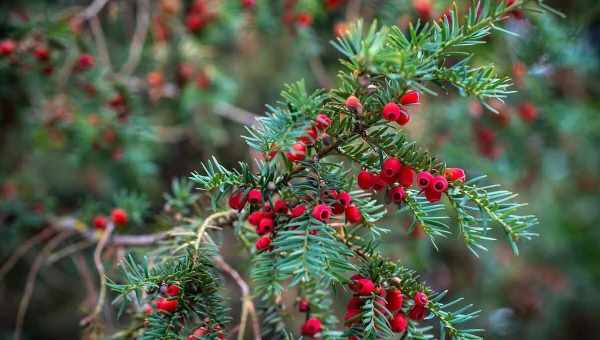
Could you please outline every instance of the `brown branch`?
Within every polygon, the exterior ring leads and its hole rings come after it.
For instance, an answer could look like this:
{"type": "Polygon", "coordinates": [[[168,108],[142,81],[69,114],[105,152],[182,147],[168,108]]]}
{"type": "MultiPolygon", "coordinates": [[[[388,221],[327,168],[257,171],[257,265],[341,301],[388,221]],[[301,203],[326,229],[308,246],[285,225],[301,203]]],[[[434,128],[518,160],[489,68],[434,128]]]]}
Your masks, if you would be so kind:
{"type": "Polygon", "coordinates": [[[104,266],[102,262],[102,253],[106,246],[114,229],[114,223],[109,223],[107,227],[104,231],[102,236],[98,242],[94,254],[94,261],[100,280],[100,289],[96,306],[93,312],[89,315],[81,320],[80,323],[82,325],[86,325],[93,321],[98,315],[101,311],[104,303],[106,292],[106,278],[105,273],[104,266]]]}
{"type": "Polygon", "coordinates": [[[25,316],[34,290],[36,278],[39,271],[46,260],[49,253],[68,237],[71,235],[72,232],[66,231],[59,234],[48,242],[36,257],[27,276],[25,289],[19,305],[17,316],[14,336],[13,340],[20,340],[25,316]]]}
{"type": "Polygon", "coordinates": [[[97,15],[103,8],[108,2],[110,0],[94,0],[91,4],[82,11],[78,16],[79,20],[83,21],[91,19],[93,17],[97,16],[97,15]]]}
{"type": "Polygon", "coordinates": [[[108,68],[109,72],[111,71],[112,67],[109,54],[108,49],[103,31],[101,25],[100,21],[95,15],[90,21],[91,30],[94,36],[94,39],[96,43],[96,48],[98,52],[100,61],[108,68]]]}
{"type": "Polygon", "coordinates": [[[84,257],[80,254],[75,255],[72,259],[79,274],[83,281],[85,286],[88,293],[88,297],[87,299],[90,305],[95,301],[97,296],[97,291],[93,279],[92,275],[84,257]]]}
{"type": "Polygon", "coordinates": [[[11,270],[18,261],[23,256],[33,247],[42,241],[46,240],[50,236],[56,232],[51,227],[47,227],[27,240],[17,248],[7,261],[0,268],[0,281],[2,281],[3,277],[11,270]]]}
{"type": "Polygon", "coordinates": [[[222,271],[229,275],[238,285],[242,294],[241,300],[242,304],[242,314],[240,319],[240,323],[238,331],[238,340],[244,339],[244,334],[248,315],[250,315],[254,334],[254,340],[261,340],[261,333],[258,319],[248,284],[246,282],[237,271],[230,266],[221,256],[216,256],[213,258],[217,267],[222,271]]]}
{"type": "Polygon", "coordinates": [[[227,103],[223,103],[215,108],[214,113],[218,115],[236,122],[246,125],[253,125],[256,121],[257,115],[253,113],[232,105],[227,103]]]}
{"type": "Polygon", "coordinates": [[[122,68],[121,72],[125,78],[130,75],[135,69],[140,61],[150,22],[150,5],[149,0],[138,0],[137,3],[138,11],[136,27],[130,48],[128,60],[122,68]]]}

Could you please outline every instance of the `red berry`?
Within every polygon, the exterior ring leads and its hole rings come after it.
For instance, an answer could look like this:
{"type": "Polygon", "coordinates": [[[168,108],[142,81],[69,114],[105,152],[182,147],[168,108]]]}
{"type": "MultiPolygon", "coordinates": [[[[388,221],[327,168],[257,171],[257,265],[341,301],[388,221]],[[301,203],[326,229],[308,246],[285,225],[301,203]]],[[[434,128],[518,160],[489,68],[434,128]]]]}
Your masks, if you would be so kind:
{"type": "Polygon", "coordinates": [[[0,41],[0,55],[4,56],[8,56],[12,54],[16,48],[16,44],[13,40],[9,39],[4,40],[0,41]]]}
{"type": "Polygon", "coordinates": [[[296,218],[301,216],[305,213],[306,209],[306,208],[304,205],[300,204],[291,209],[291,214],[292,218],[296,218]]]}
{"type": "Polygon", "coordinates": [[[331,209],[328,205],[324,204],[319,204],[314,207],[312,212],[312,216],[316,219],[323,222],[328,223],[331,215],[332,213],[331,209]]]}
{"type": "Polygon", "coordinates": [[[438,192],[434,190],[431,188],[426,188],[424,191],[426,199],[431,203],[434,203],[440,201],[441,197],[441,192],[438,192]]]}
{"type": "Polygon", "coordinates": [[[256,230],[259,235],[263,235],[267,233],[273,232],[274,222],[272,219],[268,218],[263,218],[259,223],[259,225],[256,230]]]}
{"type": "Polygon", "coordinates": [[[383,118],[387,120],[392,122],[398,120],[400,117],[402,111],[401,107],[397,104],[393,102],[388,102],[384,107],[382,112],[383,118]]]}
{"type": "Polygon", "coordinates": [[[463,183],[465,182],[466,176],[464,170],[460,168],[446,168],[444,174],[446,178],[449,182],[454,182],[458,180],[459,181],[463,183]]]}
{"type": "Polygon", "coordinates": [[[206,26],[207,22],[202,15],[200,15],[196,13],[191,13],[187,15],[185,22],[187,29],[192,32],[195,32],[201,29],[206,26]]]}
{"type": "Polygon", "coordinates": [[[330,117],[322,113],[321,113],[319,114],[318,114],[315,120],[316,122],[316,127],[320,130],[325,130],[331,125],[332,121],[330,117]]]}
{"type": "Polygon", "coordinates": [[[353,296],[349,301],[347,305],[347,309],[359,309],[361,308],[363,303],[361,299],[355,296],[353,296]]]}
{"type": "Polygon", "coordinates": [[[245,205],[246,201],[243,196],[243,192],[241,191],[237,191],[233,193],[232,193],[229,199],[228,203],[230,208],[236,210],[241,210],[245,205]]]}
{"type": "Polygon", "coordinates": [[[271,244],[272,241],[270,237],[268,236],[262,236],[256,240],[255,246],[258,251],[261,251],[269,248],[271,244]]]}
{"type": "Polygon", "coordinates": [[[346,99],[345,104],[349,111],[356,112],[356,113],[361,114],[363,109],[363,107],[359,99],[355,96],[350,96],[346,99]]]}
{"type": "Polygon", "coordinates": [[[396,333],[401,333],[406,331],[408,324],[408,322],[404,314],[400,312],[401,313],[397,313],[394,317],[389,320],[391,330],[396,333]]]}
{"type": "Polygon", "coordinates": [[[311,25],[313,20],[311,13],[303,12],[297,15],[296,20],[297,24],[301,27],[307,27],[311,25]]]}
{"type": "Polygon", "coordinates": [[[149,315],[153,313],[153,309],[151,305],[147,304],[146,303],[143,307],[143,312],[147,315],[149,315]]]}
{"type": "Polygon", "coordinates": [[[361,320],[358,316],[361,314],[361,309],[359,308],[348,308],[345,313],[344,318],[345,323],[348,327],[355,323],[361,320]]]}
{"type": "Polygon", "coordinates": [[[298,143],[293,144],[290,150],[290,152],[286,153],[286,157],[291,161],[300,161],[305,159],[307,151],[306,145],[302,142],[298,142],[298,143]]]}
{"type": "Polygon", "coordinates": [[[361,279],[354,280],[351,284],[350,288],[358,295],[363,296],[371,295],[372,292],[375,291],[375,285],[370,279],[364,278],[359,278],[361,279]]]}
{"type": "Polygon", "coordinates": [[[245,8],[251,8],[255,6],[256,2],[256,0],[241,0],[241,5],[245,8]]]}
{"type": "Polygon", "coordinates": [[[118,208],[116,208],[112,210],[111,214],[111,218],[114,224],[118,226],[126,225],[128,222],[128,216],[124,209],[118,208]]]}
{"type": "Polygon", "coordinates": [[[402,110],[398,118],[396,121],[399,125],[403,126],[410,122],[410,116],[407,111],[403,110],[402,110]]]}
{"type": "Polygon", "coordinates": [[[416,292],[413,298],[413,300],[415,304],[415,306],[425,307],[428,303],[428,299],[427,295],[423,292],[416,292]]]}
{"type": "Polygon", "coordinates": [[[160,298],[156,303],[156,309],[159,311],[170,313],[175,311],[176,310],[178,305],[178,301],[176,300],[169,300],[164,298],[160,298]]]}
{"type": "Polygon", "coordinates": [[[419,306],[415,306],[410,310],[408,315],[410,319],[418,321],[424,319],[426,311],[426,308],[424,307],[419,306]]]}
{"type": "Polygon", "coordinates": [[[362,218],[362,215],[359,208],[353,205],[349,205],[345,210],[345,216],[348,223],[353,224],[361,222],[362,218]]]}
{"type": "Polygon", "coordinates": [[[312,127],[307,130],[307,134],[308,135],[299,137],[298,140],[302,143],[306,145],[314,145],[316,141],[318,138],[318,133],[315,127],[312,127]]]}
{"type": "Polygon", "coordinates": [[[433,179],[433,175],[428,171],[421,171],[417,176],[417,186],[422,189],[425,189],[429,187],[433,179]]]}
{"type": "Polygon", "coordinates": [[[382,166],[382,171],[381,173],[384,178],[388,178],[394,179],[399,175],[401,170],[403,166],[401,161],[394,157],[390,157],[383,161],[382,166]]]}
{"type": "Polygon", "coordinates": [[[373,184],[373,189],[376,191],[380,191],[386,188],[389,183],[387,182],[385,178],[384,178],[380,175],[378,175],[375,179],[374,186],[373,184]]]}
{"type": "Polygon", "coordinates": [[[278,214],[287,214],[288,210],[288,206],[286,202],[284,200],[280,199],[278,199],[274,204],[274,212],[278,214]]]}
{"type": "Polygon", "coordinates": [[[91,68],[94,66],[95,60],[93,56],[89,54],[81,54],[79,58],[77,63],[78,69],[82,70],[86,70],[91,68]]]}
{"type": "Polygon", "coordinates": [[[334,203],[332,206],[332,214],[335,215],[339,215],[345,212],[345,207],[340,203],[334,203]]]}
{"type": "Polygon", "coordinates": [[[529,123],[534,121],[537,118],[538,112],[537,108],[532,104],[530,103],[524,103],[519,106],[519,112],[520,116],[524,121],[529,123]]]}
{"type": "Polygon", "coordinates": [[[208,331],[206,327],[199,327],[193,331],[192,335],[188,336],[188,340],[195,340],[202,337],[206,335],[208,331]]]}
{"type": "Polygon", "coordinates": [[[388,289],[386,296],[387,308],[390,312],[394,312],[398,310],[402,307],[403,301],[403,296],[401,291],[397,289],[390,289],[389,291],[388,289]]]}
{"type": "Polygon", "coordinates": [[[412,90],[408,90],[400,99],[401,104],[404,105],[418,104],[420,101],[420,93],[416,91],[412,90]]]}
{"type": "Polygon", "coordinates": [[[262,194],[260,190],[255,188],[250,190],[247,195],[247,200],[252,204],[258,204],[262,203],[263,199],[262,194]]]}
{"type": "Polygon", "coordinates": [[[260,221],[263,217],[263,213],[260,211],[255,211],[248,215],[247,221],[252,225],[257,226],[259,225],[260,221]]]}
{"type": "Polygon", "coordinates": [[[438,175],[433,178],[430,184],[431,189],[435,191],[440,193],[446,191],[448,187],[448,183],[445,177],[440,175],[438,175]]]}
{"type": "Polygon", "coordinates": [[[322,326],[321,322],[318,318],[312,317],[308,319],[307,319],[303,325],[301,330],[301,334],[305,336],[308,336],[313,337],[322,330],[322,326]]]}
{"type": "Polygon", "coordinates": [[[414,181],[415,176],[415,172],[412,168],[408,166],[404,166],[401,170],[399,174],[397,179],[400,184],[402,186],[407,188],[412,186],[414,181]]]}
{"type": "Polygon", "coordinates": [[[373,186],[375,182],[377,176],[366,170],[362,170],[358,175],[357,179],[358,185],[362,190],[370,190],[373,186]]]}
{"type": "Polygon", "coordinates": [[[93,224],[96,230],[105,230],[108,222],[105,216],[101,215],[97,215],[93,220],[93,224]]]}
{"type": "Polygon", "coordinates": [[[36,58],[41,61],[45,61],[49,59],[50,54],[48,49],[42,46],[39,46],[34,49],[33,53],[36,58]]]}
{"type": "Polygon", "coordinates": [[[299,313],[300,312],[308,312],[310,307],[309,301],[305,298],[303,298],[299,301],[298,306],[299,313]]]}
{"type": "Polygon", "coordinates": [[[348,207],[352,201],[352,198],[350,194],[346,192],[342,191],[337,195],[337,199],[342,206],[344,207],[348,207]]]}
{"type": "Polygon", "coordinates": [[[398,204],[403,202],[406,197],[406,193],[403,186],[398,186],[389,191],[389,196],[390,198],[393,202],[398,204]]]}
{"type": "Polygon", "coordinates": [[[172,284],[166,287],[166,294],[170,296],[177,296],[181,292],[181,288],[179,286],[172,284]]]}

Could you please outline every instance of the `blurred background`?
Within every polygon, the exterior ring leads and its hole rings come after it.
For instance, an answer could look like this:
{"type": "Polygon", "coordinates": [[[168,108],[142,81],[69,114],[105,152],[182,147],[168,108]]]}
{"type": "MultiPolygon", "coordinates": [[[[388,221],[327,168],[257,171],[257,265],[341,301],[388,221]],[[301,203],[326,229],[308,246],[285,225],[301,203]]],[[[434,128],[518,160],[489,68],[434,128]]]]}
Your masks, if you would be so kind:
{"type": "MultiPolygon", "coordinates": [[[[47,1],[27,0],[0,4],[0,302],[0,338],[11,338],[30,269],[42,250],[49,217],[71,216],[77,219],[79,228],[93,230],[93,217],[116,207],[126,207],[133,221],[122,233],[143,234],[165,229],[165,223],[151,218],[171,203],[162,193],[175,191],[199,165],[213,155],[228,167],[255,158],[240,136],[268,104],[276,102],[283,83],[304,79],[310,89],[335,86],[339,55],[329,43],[358,18],[406,27],[412,20],[436,20],[448,10],[451,1],[439,0],[254,0],[143,0],[47,1]],[[8,259],[22,251],[25,255],[14,264],[8,259]]],[[[477,47],[478,64],[496,63],[500,72],[513,78],[516,92],[504,102],[490,102],[497,114],[449,89],[439,97],[425,96],[407,133],[450,165],[464,167],[470,177],[483,173],[520,195],[528,210],[540,217],[539,238],[524,244],[517,258],[503,242],[491,242],[489,251],[476,259],[457,238],[444,240],[437,251],[418,229],[408,234],[408,221],[389,219],[393,232],[385,237],[385,252],[421,272],[429,284],[475,304],[484,312],[473,326],[486,328],[486,339],[598,339],[600,332],[600,231],[596,223],[600,220],[600,118],[599,109],[600,3],[595,0],[545,1],[565,14],[567,18],[530,11],[511,13],[505,27],[519,36],[495,33],[486,45],[477,47]]],[[[79,320],[94,304],[94,288],[83,278],[93,276],[92,244],[72,241],[42,261],[23,326],[25,339],[76,339],[82,337],[79,320]]],[[[231,263],[244,273],[246,258],[231,241],[223,251],[231,263]]],[[[106,312],[107,330],[120,327],[114,313],[106,312]]],[[[119,248],[105,255],[108,261],[120,258],[128,250],[119,248]]],[[[458,8],[466,9],[468,1],[457,1],[458,8]]]]}

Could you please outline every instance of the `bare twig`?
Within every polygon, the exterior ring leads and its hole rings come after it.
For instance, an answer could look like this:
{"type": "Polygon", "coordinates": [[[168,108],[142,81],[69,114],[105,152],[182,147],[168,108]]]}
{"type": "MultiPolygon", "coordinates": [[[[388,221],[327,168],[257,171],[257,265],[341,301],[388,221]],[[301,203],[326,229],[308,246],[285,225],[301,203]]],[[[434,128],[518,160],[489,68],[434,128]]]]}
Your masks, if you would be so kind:
{"type": "Polygon", "coordinates": [[[215,108],[214,112],[218,115],[236,122],[246,125],[251,125],[255,123],[257,116],[253,113],[232,105],[227,103],[224,103],[215,108]]]}
{"type": "Polygon", "coordinates": [[[17,316],[14,336],[13,340],[20,340],[25,316],[32,296],[37,275],[41,267],[44,263],[49,253],[68,237],[71,235],[71,232],[67,231],[61,233],[49,241],[35,258],[34,262],[29,271],[23,296],[19,305],[17,316]]]}
{"type": "Polygon", "coordinates": [[[98,295],[98,300],[95,308],[93,312],[89,315],[81,320],[80,323],[82,325],[86,325],[93,321],[98,315],[101,311],[104,303],[106,292],[106,278],[105,273],[104,266],[102,262],[102,253],[109,240],[112,233],[114,229],[114,223],[109,223],[107,227],[102,236],[98,242],[94,254],[94,262],[99,276],[100,282],[100,291],[98,295]]]}
{"type": "Polygon", "coordinates": [[[0,268],[0,281],[11,270],[21,257],[27,253],[32,247],[36,245],[40,242],[47,239],[51,235],[55,232],[52,228],[47,227],[40,232],[28,239],[22,244],[18,247],[8,260],[0,268]]]}
{"type": "Polygon", "coordinates": [[[108,2],[110,0],[94,0],[91,4],[82,11],[78,16],[79,20],[85,21],[90,19],[96,16],[108,2]]]}
{"type": "Polygon", "coordinates": [[[222,271],[230,276],[237,284],[240,288],[242,295],[241,299],[242,303],[242,310],[237,340],[243,340],[248,316],[250,316],[252,324],[255,340],[261,340],[261,335],[259,323],[255,307],[253,303],[248,284],[246,282],[237,271],[230,266],[221,256],[216,256],[213,258],[217,267],[222,271]]]}
{"type": "Polygon", "coordinates": [[[137,3],[138,11],[136,27],[132,42],[130,47],[128,60],[121,70],[122,75],[126,77],[133,73],[140,60],[143,51],[143,47],[147,34],[150,22],[150,4],[149,0],[138,0],[137,3]]]}
{"type": "MultiPolygon", "coordinates": [[[[218,222],[219,219],[224,219],[228,220],[235,216],[237,216],[237,212],[234,210],[228,210],[214,213],[206,218],[202,224],[198,229],[195,243],[194,244],[195,249],[198,250],[201,242],[206,230],[211,227],[215,227],[214,222],[218,222]]],[[[217,223],[220,224],[225,224],[223,223],[217,223]]]]}
{"type": "Polygon", "coordinates": [[[88,293],[88,297],[87,299],[92,306],[97,297],[97,291],[93,279],[92,275],[84,257],[80,254],[78,254],[72,258],[76,268],[80,275],[83,281],[85,286],[88,293]]]}
{"type": "Polygon", "coordinates": [[[111,71],[112,67],[108,50],[104,34],[101,26],[100,21],[95,15],[90,21],[92,33],[93,33],[96,44],[96,46],[99,56],[100,61],[108,68],[109,72],[111,71]]]}
{"type": "Polygon", "coordinates": [[[64,258],[80,251],[91,246],[95,243],[93,240],[85,239],[70,245],[62,249],[61,249],[54,253],[49,255],[46,261],[46,265],[51,265],[54,263],[59,261],[64,258]]]}

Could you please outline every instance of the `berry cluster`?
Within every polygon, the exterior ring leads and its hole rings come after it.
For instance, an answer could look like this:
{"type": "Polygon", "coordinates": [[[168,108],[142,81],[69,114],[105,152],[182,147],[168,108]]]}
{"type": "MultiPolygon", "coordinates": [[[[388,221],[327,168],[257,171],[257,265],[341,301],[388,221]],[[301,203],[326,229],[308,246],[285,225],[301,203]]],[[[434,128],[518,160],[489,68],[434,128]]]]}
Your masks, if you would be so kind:
{"type": "MultiPolygon", "coordinates": [[[[321,139],[326,135],[325,132],[332,122],[328,115],[321,113],[317,115],[311,127],[306,130],[306,135],[299,137],[296,143],[292,145],[290,149],[286,154],[286,156],[290,161],[295,162],[301,161],[305,159],[308,151],[308,147],[314,146],[317,141],[321,139]]],[[[275,152],[270,154],[271,159],[276,153],[275,152]]]]}
{"type": "Polygon", "coordinates": [[[225,335],[220,325],[216,324],[211,328],[204,326],[199,327],[194,330],[191,334],[187,336],[186,340],[206,339],[207,336],[211,339],[215,339],[223,340],[225,339],[225,335]],[[211,336],[212,333],[215,336],[211,336]]]}
{"type": "MultiPolygon", "coordinates": [[[[127,212],[123,209],[119,208],[116,208],[111,211],[111,219],[115,226],[125,226],[129,220],[127,212]]],[[[101,214],[94,217],[92,222],[96,230],[102,231],[106,229],[108,225],[108,218],[101,214]]]]}
{"type": "Polygon", "coordinates": [[[379,191],[389,188],[388,195],[391,201],[398,204],[402,203],[406,197],[405,189],[410,187],[414,184],[415,172],[413,168],[404,164],[398,159],[393,157],[389,157],[382,162],[381,171],[380,173],[376,173],[363,170],[359,173],[357,179],[358,185],[361,189],[379,191]]]}
{"type": "MultiPolygon", "coordinates": [[[[349,287],[354,293],[353,297],[349,300],[344,317],[345,324],[349,327],[360,323],[361,320],[362,308],[366,299],[370,297],[376,297],[376,303],[383,306],[393,315],[388,319],[392,332],[401,333],[405,332],[408,326],[408,322],[407,317],[412,320],[418,321],[423,319],[426,313],[426,308],[428,301],[427,295],[422,292],[416,292],[411,302],[409,301],[405,302],[404,296],[400,290],[394,287],[384,288],[375,284],[372,280],[358,274],[351,277],[349,287]],[[381,299],[385,300],[382,303],[381,299]]],[[[349,339],[356,339],[353,335],[349,339]]]]}

